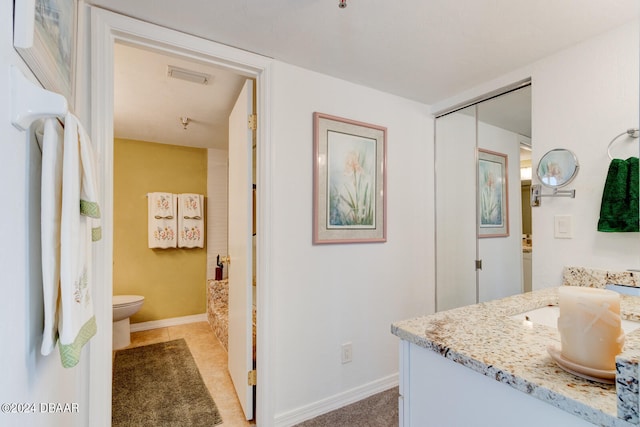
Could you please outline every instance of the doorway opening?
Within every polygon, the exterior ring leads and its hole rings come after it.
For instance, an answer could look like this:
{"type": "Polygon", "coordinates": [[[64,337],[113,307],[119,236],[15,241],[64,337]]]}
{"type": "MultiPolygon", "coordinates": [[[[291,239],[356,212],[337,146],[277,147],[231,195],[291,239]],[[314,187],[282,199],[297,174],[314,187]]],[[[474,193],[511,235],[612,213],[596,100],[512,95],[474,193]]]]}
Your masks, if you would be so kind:
{"type": "MultiPolygon", "coordinates": [[[[253,419],[254,410],[252,402],[240,405],[233,387],[239,380],[229,381],[228,372],[231,368],[242,371],[244,366],[235,366],[240,350],[230,351],[228,344],[238,339],[229,330],[229,279],[227,274],[238,263],[223,265],[224,276],[216,280],[216,270],[228,253],[229,221],[238,221],[238,215],[228,215],[230,193],[228,189],[229,157],[229,139],[229,116],[246,80],[253,91],[255,81],[223,68],[127,44],[114,43],[114,213],[113,295],[142,295],[145,299],[141,310],[132,317],[133,347],[183,337],[200,366],[202,376],[226,421],[241,426],[244,420],[233,418],[244,408],[246,418],[253,419]],[[148,219],[145,213],[148,198],[155,192],[181,194],[176,221],[148,219]],[[182,196],[202,195],[201,218],[181,220],[182,196]],[[166,247],[163,239],[159,248],[151,248],[146,235],[161,226],[169,228],[178,246],[166,247]],[[202,341],[217,341],[230,356],[228,361],[212,342],[207,351],[218,356],[215,361],[203,354],[202,341]],[[190,236],[189,245],[183,247],[179,236],[190,236]],[[209,324],[209,330],[203,329],[200,323],[209,324]],[[225,372],[212,372],[214,367],[225,372]]],[[[251,164],[248,169],[254,171],[253,156],[246,157],[251,164]]],[[[253,298],[248,305],[255,314],[255,302],[253,298]]],[[[243,304],[235,304],[236,312],[245,309],[243,304]]],[[[255,251],[248,250],[247,255],[254,259],[255,251]]],[[[245,295],[250,298],[256,293],[249,290],[245,295]]],[[[250,185],[246,185],[246,196],[250,195],[250,185]]],[[[255,280],[250,280],[249,287],[255,288],[255,280]]]]}
{"type": "MultiPolygon", "coordinates": [[[[256,258],[255,277],[263,285],[256,290],[257,328],[256,358],[260,361],[256,397],[256,417],[267,423],[273,418],[269,378],[271,367],[269,336],[269,308],[266,303],[269,299],[270,272],[267,267],[270,241],[270,215],[266,205],[270,192],[270,123],[266,108],[270,100],[268,85],[272,60],[232,48],[96,8],[91,6],[92,38],[92,81],[96,83],[91,87],[92,138],[101,157],[98,169],[103,188],[103,244],[96,252],[96,289],[96,318],[99,323],[111,324],[113,284],[113,200],[114,108],[114,46],[118,43],[164,53],[173,56],[223,68],[250,79],[255,79],[257,92],[256,109],[260,122],[256,134],[256,185],[259,190],[256,201],[256,258]]],[[[107,425],[111,417],[111,330],[98,333],[90,354],[90,418],[92,425],[107,425]]]]}

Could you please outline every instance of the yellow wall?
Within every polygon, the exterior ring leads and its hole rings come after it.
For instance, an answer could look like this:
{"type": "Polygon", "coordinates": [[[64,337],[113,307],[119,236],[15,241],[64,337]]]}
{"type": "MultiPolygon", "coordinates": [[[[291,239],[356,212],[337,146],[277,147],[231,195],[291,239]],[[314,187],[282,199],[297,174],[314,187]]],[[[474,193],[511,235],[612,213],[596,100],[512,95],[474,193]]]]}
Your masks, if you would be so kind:
{"type": "Polygon", "coordinates": [[[185,147],[131,140],[115,139],[114,144],[114,221],[113,285],[114,294],[133,294],[145,296],[145,301],[140,311],[130,319],[133,323],[206,313],[206,248],[184,249],[149,249],[147,237],[147,192],[195,193],[207,195],[207,149],[185,147]]]}

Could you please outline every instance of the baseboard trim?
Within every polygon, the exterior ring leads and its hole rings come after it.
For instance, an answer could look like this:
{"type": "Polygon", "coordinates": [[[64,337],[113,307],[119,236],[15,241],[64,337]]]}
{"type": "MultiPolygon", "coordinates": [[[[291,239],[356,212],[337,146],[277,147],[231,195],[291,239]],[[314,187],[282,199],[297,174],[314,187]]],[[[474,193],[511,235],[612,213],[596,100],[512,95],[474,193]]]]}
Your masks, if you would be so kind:
{"type": "Polygon", "coordinates": [[[399,382],[397,373],[380,379],[346,391],[321,400],[284,413],[276,414],[274,418],[274,425],[277,427],[288,427],[316,417],[356,402],[394,387],[398,386],[399,382]]]}
{"type": "Polygon", "coordinates": [[[205,313],[200,314],[178,317],[144,322],[134,323],[130,324],[130,332],[136,332],[160,328],[204,321],[207,321],[207,314],[205,313]]]}

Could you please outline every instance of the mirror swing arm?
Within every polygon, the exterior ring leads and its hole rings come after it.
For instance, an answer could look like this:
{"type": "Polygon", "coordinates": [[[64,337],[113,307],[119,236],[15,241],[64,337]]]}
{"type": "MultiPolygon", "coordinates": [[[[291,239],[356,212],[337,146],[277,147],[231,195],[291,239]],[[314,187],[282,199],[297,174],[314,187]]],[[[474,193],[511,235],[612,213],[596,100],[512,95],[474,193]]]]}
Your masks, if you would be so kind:
{"type": "Polygon", "coordinates": [[[558,188],[554,188],[552,193],[548,194],[542,193],[542,184],[535,184],[531,185],[530,192],[531,207],[536,207],[540,206],[542,197],[566,197],[575,198],[576,189],[566,190],[559,190],[558,188]]]}

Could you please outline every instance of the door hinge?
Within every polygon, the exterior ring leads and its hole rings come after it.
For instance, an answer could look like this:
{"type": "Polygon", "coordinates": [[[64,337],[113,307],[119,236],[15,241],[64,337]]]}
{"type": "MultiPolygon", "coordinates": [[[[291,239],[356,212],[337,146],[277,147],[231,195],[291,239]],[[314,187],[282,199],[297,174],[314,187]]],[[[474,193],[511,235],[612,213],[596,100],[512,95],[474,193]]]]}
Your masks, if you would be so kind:
{"type": "Polygon", "coordinates": [[[251,386],[255,386],[257,383],[257,372],[255,369],[248,372],[248,385],[251,386]]]}
{"type": "Polygon", "coordinates": [[[248,116],[248,125],[249,129],[254,130],[254,131],[257,130],[257,116],[256,114],[252,114],[248,116]]]}
{"type": "Polygon", "coordinates": [[[475,269],[478,270],[482,270],[482,260],[475,260],[475,269]]]}

